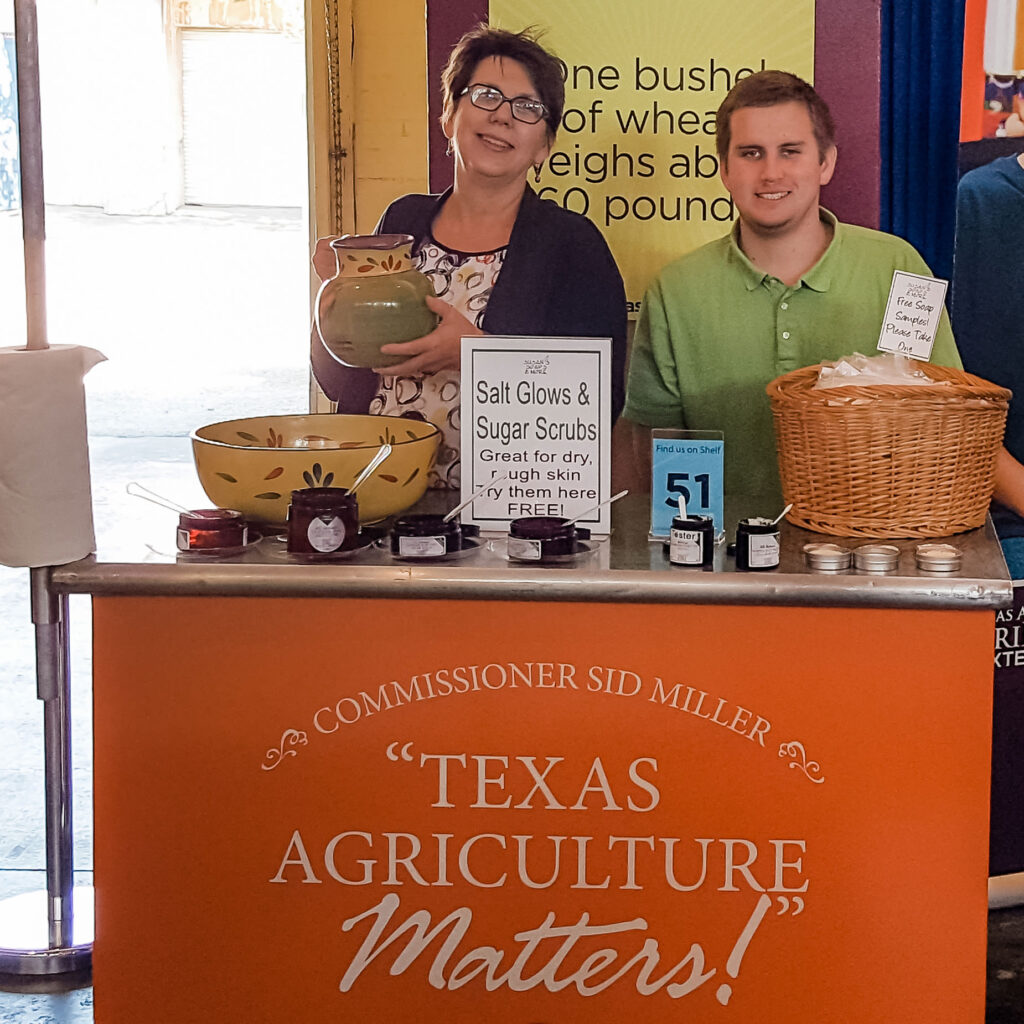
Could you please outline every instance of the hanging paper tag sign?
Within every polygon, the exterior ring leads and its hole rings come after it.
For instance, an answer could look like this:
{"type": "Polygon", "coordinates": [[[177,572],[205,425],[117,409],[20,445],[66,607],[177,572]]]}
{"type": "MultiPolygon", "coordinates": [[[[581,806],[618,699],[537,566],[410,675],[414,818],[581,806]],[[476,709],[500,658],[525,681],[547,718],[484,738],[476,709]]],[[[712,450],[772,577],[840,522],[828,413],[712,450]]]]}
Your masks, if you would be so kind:
{"type": "Polygon", "coordinates": [[[929,360],[942,311],[948,282],[940,279],[897,270],[894,275],[877,346],[879,350],[905,355],[925,361],[929,360]]]}

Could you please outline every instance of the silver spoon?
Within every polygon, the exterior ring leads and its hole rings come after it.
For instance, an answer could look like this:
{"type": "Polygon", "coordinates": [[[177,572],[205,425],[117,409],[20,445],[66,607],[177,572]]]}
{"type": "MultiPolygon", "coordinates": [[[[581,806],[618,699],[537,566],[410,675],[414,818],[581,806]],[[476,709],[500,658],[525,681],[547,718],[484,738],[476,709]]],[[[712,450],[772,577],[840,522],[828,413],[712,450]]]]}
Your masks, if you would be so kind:
{"type": "Polygon", "coordinates": [[[448,512],[443,518],[442,522],[446,523],[450,521],[460,512],[496,484],[504,481],[509,476],[510,470],[497,477],[491,479],[476,491],[467,499],[448,512]]]}
{"type": "MultiPolygon", "coordinates": [[[[135,481],[130,481],[125,488],[126,493],[173,511],[201,517],[206,514],[206,510],[190,510],[154,492],[135,481]]],[[[213,511],[211,515],[217,515],[213,511]]]]}
{"type": "Polygon", "coordinates": [[[581,519],[599,509],[605,505],[613,503],[628,494],[628,489],[626,489],[588,509],[569,520],[563,525],[567,526],[576,523],[581,519]]]}
{"type": "Polygon", "coordinates": [[[357,477],[353,483],[348,489],[350,494],[354,494],[357,490],[381,463],[391,455],[392,451],[392,445],[386,442],[378,451],[371,461],[357,477]]]}

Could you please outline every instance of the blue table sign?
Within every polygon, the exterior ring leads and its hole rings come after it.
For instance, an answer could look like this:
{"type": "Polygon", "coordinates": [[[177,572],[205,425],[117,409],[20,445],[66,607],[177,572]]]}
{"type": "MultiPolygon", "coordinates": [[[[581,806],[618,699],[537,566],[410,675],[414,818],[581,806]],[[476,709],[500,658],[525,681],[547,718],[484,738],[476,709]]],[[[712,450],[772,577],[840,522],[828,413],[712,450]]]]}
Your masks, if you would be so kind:
{"type": "Polygon", "coordinates": [[[705,432],[656,429],[652,431],[652,500],[651,537],[668,537],[673,517],[678,514],[678,498],[684,496],[688,514],[712,515],[716,536],[724,532],[724,438],[720,432],[705,432]]]}

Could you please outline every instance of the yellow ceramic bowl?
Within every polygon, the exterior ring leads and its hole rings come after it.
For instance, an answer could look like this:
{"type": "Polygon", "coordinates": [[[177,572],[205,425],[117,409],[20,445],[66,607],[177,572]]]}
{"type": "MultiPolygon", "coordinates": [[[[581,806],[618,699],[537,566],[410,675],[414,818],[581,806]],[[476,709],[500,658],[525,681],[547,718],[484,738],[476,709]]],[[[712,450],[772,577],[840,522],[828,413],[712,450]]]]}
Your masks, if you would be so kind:
{"type": "Polygon", "coordinates": [[[392,453],[357,491],[361,522],[374,522],[409,508],[422,497],[428,482],[428,472],[435,459],[440,437],[439,429],[428,422],[391,416],[312,414],[256,417],[219,422],[195,429],[191,436],[194,459],[202,487],[215,506],[240,510],[250,521],[284,524],[293,489],[328,486],[349,487],[384,442],[392,443],[392,453]]]}

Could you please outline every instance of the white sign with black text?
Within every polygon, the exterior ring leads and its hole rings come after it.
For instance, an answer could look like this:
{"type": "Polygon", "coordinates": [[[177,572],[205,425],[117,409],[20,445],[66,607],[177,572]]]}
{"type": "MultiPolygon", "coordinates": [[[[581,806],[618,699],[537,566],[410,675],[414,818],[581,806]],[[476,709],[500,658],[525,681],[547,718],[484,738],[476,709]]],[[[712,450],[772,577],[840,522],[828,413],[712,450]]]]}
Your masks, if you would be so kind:
{"type": "MultiPolygon", "coordinates": [[[[486,529],[505,530],[512,519],[529,516],[576,517],[610,496],[611,376],[611,340],[488,336],[462,339],[461,482],[463,501],[493,478],[508,476],[474,501],[462,514],[462,520],[486,529]]],[[[596,533],[610,533],[610,509],[607,505],[578,521],[596,533]]]]}
{"type": "Polygon", "coordinates": [[[895,270],[877,348],[882,351],[906,355],[925,361],[929,361],[941,315],[947,287],[946,280],[895,270]]]}

